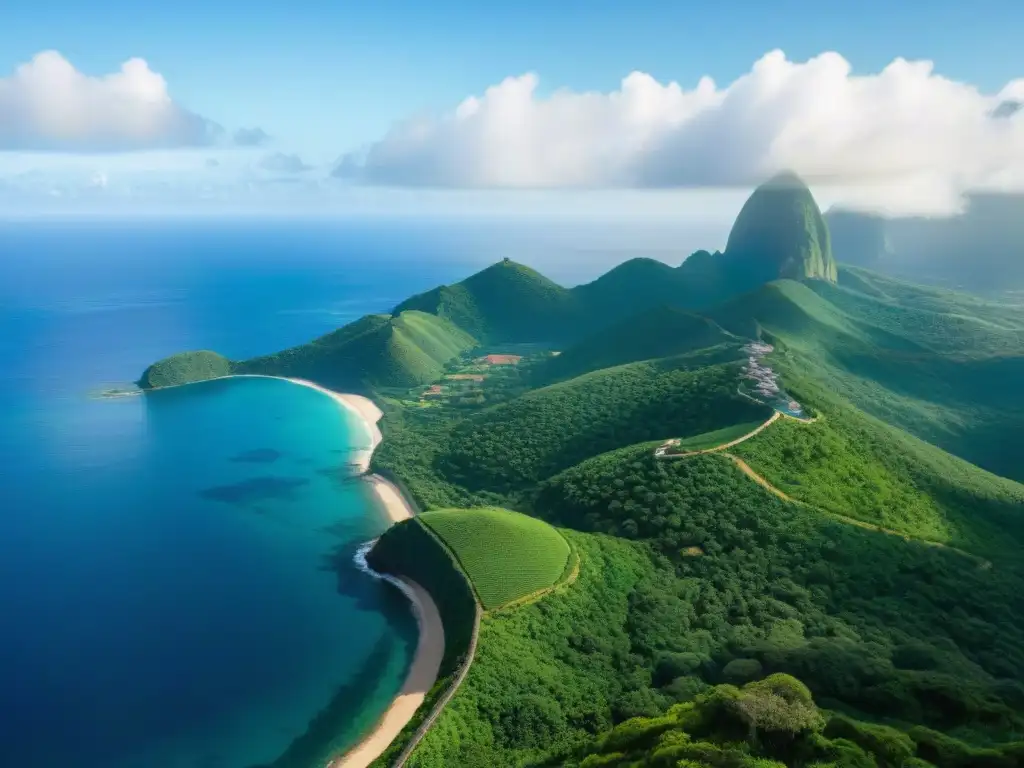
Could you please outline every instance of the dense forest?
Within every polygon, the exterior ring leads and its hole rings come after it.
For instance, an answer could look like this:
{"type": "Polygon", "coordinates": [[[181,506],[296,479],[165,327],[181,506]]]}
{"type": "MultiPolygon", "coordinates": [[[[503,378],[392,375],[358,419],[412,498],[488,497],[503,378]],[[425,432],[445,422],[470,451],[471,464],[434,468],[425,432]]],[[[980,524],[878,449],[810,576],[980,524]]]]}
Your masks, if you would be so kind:
{"type": "Polygon", "coordinates": [[[530,392],[508,403],[469,417],[452,430],[448,447],[440,460],[447,478],[468,488],[503,493],[519,491],[590,456],[624,444],[700,434],[738,422],[767,418],[771,410],[738,395],[739,365],[721,364],[690,370],[683,359],[682,365],[674,359],[609,368],[530,392]]]}

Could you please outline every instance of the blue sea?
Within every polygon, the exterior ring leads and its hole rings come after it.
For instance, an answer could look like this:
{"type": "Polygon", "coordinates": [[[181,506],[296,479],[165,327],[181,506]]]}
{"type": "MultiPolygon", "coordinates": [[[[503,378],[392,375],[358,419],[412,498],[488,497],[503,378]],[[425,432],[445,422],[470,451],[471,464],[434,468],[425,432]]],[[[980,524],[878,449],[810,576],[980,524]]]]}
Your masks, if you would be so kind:
{"type": "Polygon", "coordinates": [[[307,340],[368,312],[385,311],[404,297],[467,271],[440,237],[384,225],[226,222],[46,222],[0,224],[0,607],[0,765],[21,768],[242,768],[275,764],[293,766],[350,743],[380,715],[401,684],[417,637],[408,604],[393,588],[359,571],[351,561],[356,548],[386,527],[363,482],[351,479],[350,452],[368,445],[366,429],[326,395],[279,380],[234,379],[119,399],[96,399],[95,390],[135,380],[148,362],[179,349],[213,348],[235,358],[263,353],[307,340]]]}
{"type": "Polygon", "coordinates": [[[0,729],[0,766],[16,768],[303,768],[327,751],[351,744],[382,713],[403,680],[417,636],[408,605],[393,588],[358,570],[351,560],[357,548],[386,527],[364,484],[350,478],[350,451],[366,446],[366,432],[328,396],[278,380],[233,379],[120,399],[98,399],[95,392],[135,380],[148,363],[178,350],[213,349],[235,359],[262,354],[302,342],[507,256],[532,264],[567,284],[591,278],[630,255],[659,256],[678,263],[672,231],[652,240],[651,229],[552,226],[542,231],[517,225],[428,221],[39,220],[0,222],[0,729]]]}

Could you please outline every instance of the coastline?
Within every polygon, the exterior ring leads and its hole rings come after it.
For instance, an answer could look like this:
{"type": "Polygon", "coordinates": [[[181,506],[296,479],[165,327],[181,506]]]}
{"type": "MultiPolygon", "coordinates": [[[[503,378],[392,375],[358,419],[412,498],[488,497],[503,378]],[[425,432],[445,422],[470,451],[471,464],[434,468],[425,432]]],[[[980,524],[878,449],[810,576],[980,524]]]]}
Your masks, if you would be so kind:
{"type": "MultiPolygon", "coordinates": [[[[437,679],[445,647],[444,631],[439,612],[429,593],[411,579],[389,575],[381,576],[398,588],[409,599],[419,632],[417,644],[410,667],[402,687],[372,729],[344,753],[330,759],[325,768],[366,768],[387,749],[420,707],[437,679]]],[[[378,423],[384,414],[369,398],[359,395],[340,393],[305,379],[257,374],[234,374],[205,381],[232,378],[268,378],[286,381],[316,390],[331,398],[347,411],[357,416],[364,426],[370,443],[369,448],[359,449],[355,463],[358,468],[358,475],[369,482],[379,508],[392,525],[415,516],[413,508],[395,485],[378,475],[369,473],[371,457],[383,438],[378,423]]],[[[191,382],[180,386],[205,382],[191,382]]]]}
{"type": "Polygon", "coordinates": [[[436,681],[444,651],[444,630],[437,607],[427,591],[410,579],[399,577],[388,577],[410,600],[419,630],[417,646],[406,680],[395,698],[370,732],[342,755],[332,758],[325,768],[366,768],[386,750],[410,720],[425,700],[427,694],[436,681]]]}
{"type": "MultiPolygon", "coordinates": [[[[387,579],[409,598],[418,628],[417,644],[409,670],[401,689],[370,732],[343,754],[331,759],[325,768],[366,768],[387,749],[420,707],[437,679],[445,647],[444,629],[437,606],[427,591],[411,579],[388,575],[387,579]]],[[[392,483],[369,471],[371,456],[383,439],[378,423],[383,414],[373,401],[363,396],[335,392],[306,379],[280,377],[295,384],[312,388],[330,397],[362,421],[370,439],[370,447],[361,451],[357,460],[360,475],[369,482],[380,508],[392,525],[414,516],[414,511],[399,489],[392,483]]]]}

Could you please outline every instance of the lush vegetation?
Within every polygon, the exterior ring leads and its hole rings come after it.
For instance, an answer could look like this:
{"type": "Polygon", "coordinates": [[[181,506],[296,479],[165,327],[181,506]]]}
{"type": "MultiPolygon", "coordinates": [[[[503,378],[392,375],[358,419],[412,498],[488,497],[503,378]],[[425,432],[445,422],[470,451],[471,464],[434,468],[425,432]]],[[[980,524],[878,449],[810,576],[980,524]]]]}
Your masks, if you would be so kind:
{"type": "MultiPolygon", "coordinates": [[[[774,282],[708,312],[725,329],[747,336],[757,333],[775,342],[782,352],[774,361],[791,385],[798,379],[808,379],[873,415],[987,469],[1018,479],[1024,479],[1024,444],[1013,437],[1024,429],[1024,403],[1019,396],[1024,374],[1024,346],[1019,339],[1024,316],[999,305],[977,309],[978,301],[934,289],[911,289],[896,281],[870,278],[895,298],[872,297],[862,293],[851,299],[852,291],[812,281],[805,284],[787,280],[774,282]],[[892,305],[895,300],[905,311],[905,321],[892,305]],[[970,311],[972,320],[961,317],[970,311]]],[[[859,272],[866,281],[871,273],[859,272]]]]}
{"type": "Polygon", "coordinates": [[[586,458],[624,444],[694,435],[735,423],[766,417],[770,410],[738,395],[738,364],[722,364],[691,370],[672,360],[632,364],[603,370],[530,392],[509,403],[475,414],[453,428],[447,450],[441,458],[447,478],[467,488],[506,494],[518,491],[586,458]]]}
{"type": "Polygon", "coordinates": [[[655,459],[645,445],[600,456],[563,473],[541,487],[534,512],[561,524],[649,542],[674,565],[676,578],[662,577],[653,588],[636,591],[640,637],[633,642],[654,658],[664,652],[694,654],[690,670],[715,683],[734,659],[756,660],[763,670],[795,673],[818,693],[875,716],[896,717],[937,727],[963,726],[983,729],[998,721],[1010,729],[1024,726],[1019,717],[1019,682],[1024,674],[1024,618],[1021,574],[1011,559],[988,569],[956,553],[838,522],[809,508],[783,502],[751,481],[722,454],[707,454],[669,461],[655,459]]]}
{"type": "Polygon", "coordinates": [[[702,304],[702,287],[693,280],[686,270],[671,267],[663,262],[647,258],[633,258],[615,267],[592,282],[575,287],[572,291],[580,300],[595,320],[600,319],[605,323],[617,321],[659,306],[696,307],[702,304]]]}
{"type": "Polygon", "coordinates": [[[431,529],[448,547],[468,577],[484,609],[492,610],[550,587],[562,577],[566,569],[570,552],[565,539],[549,525],[537,519],[509,510],[493,508],[429,511],[416,519],[431,529]]]}
{"type": "Polygon", "coordinates": [[[694,768],[701,766],[728,766],[732,768],[783,768],[797,765],[812,768],[924,768],[928,766],[1024,766],[1024,743],[1010,743],[979,749],[921,727],[906,733],[890,726],[864,722],[819,709],[806,685],[790,675],[776,674],[740,687],[724,683],[696,696],[694,700],[675,705],[661,716],[632,718],[557,763],[566,768],[636,768],[643,766],[694,768]]]}
{"type": "Polygon", "coordinates": [[[731,449],[779,489],[798,499],[840,514],[925,539],[951,544],[977,552],[1019,548],[1024,539],[1024,486],[996,477],[910,436],[839,405],[823,404],[819,421],[805,425],[786,418],[731,449]]]}
{"type": "Polygon", "coordinates": [[[232,374],[232,362],[213,351],[202,350],[178,353],[163,359],[149,366],[142,375],[137,385],[144,389],[172,386],[222,377],[232,374]]]}
{"type": "Polygon", "coordinates": [[[412,309],[430,313],[449,320],[484,342],[515,341],[549,341],[573,337],[582,332],[586,325],[585,313],[577,298],[568,290],[549,280],[530,268],[506,259],[452,286],[443,286],[410,298],[395,308],[395,314],[412,309]]]}
{"type": "Polygon", "coordinates": [[[410,768],[479,768],[528,764],[550,754],[580,744],[612,726],[617,719],[640,714],[632,700],[646,685],[647,671],[635,669],[628,629],[631,592],[652,568],[643,547],[620,539],[566,532],[581,560],[579,576],[573,586],[513,611],[501,611],[484,615],[476,658],[463,685],[409,761],[410,768]]]}
{"type": "Polygon", "coordinates": [[[306,344],[264,357],[255,358],[236,364],[239,371],[312,379],[326,386],[341,389],[361,389],[374,386],[410,386],[439,378],[447,362],[476,346],[475,338],[448,321],[425,313],[410,311],[393,316],[381,315],[369,316],[306,344]]]}
{"type": "Polygon", "coordinates": [[[536,373],[539,380],[567,379],[588,372],[633,362],[675,356],[720,345],[729,352],[737,346],[735,336],[727,333],[711,320],[677,308],[662,306],[630,317],[583,340],[547,361],[536,373]]]}
{"type": "Polygon", "coordinates": [[[146,369],[139,383],[144,388],[198,381],[234,373],[306,378],[328,387],[344,390],[369,391],[375,387],[399,386],[405,387],[436,380],[441,376],[447,363],[474,348],[478,344],[471,335],[444,319],[420,312],[409,311],[396,316],[369,315],[308,343],[270,355],[233,362],[213,352],[206,351],[181,353],[162,360],[146,369]]]}

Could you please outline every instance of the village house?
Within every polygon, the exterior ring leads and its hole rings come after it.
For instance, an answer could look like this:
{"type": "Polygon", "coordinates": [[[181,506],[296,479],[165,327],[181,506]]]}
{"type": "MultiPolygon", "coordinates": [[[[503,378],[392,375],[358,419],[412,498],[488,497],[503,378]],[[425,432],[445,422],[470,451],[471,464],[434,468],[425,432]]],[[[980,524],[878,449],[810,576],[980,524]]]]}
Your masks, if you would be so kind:
{"type": "Polygon", "coordinates": [[[491,354],[482,358],[481,362],[483,362],[488,365],[514,365],[519,363],[522,358],[518,355],[498,354],[491,354]]]}

